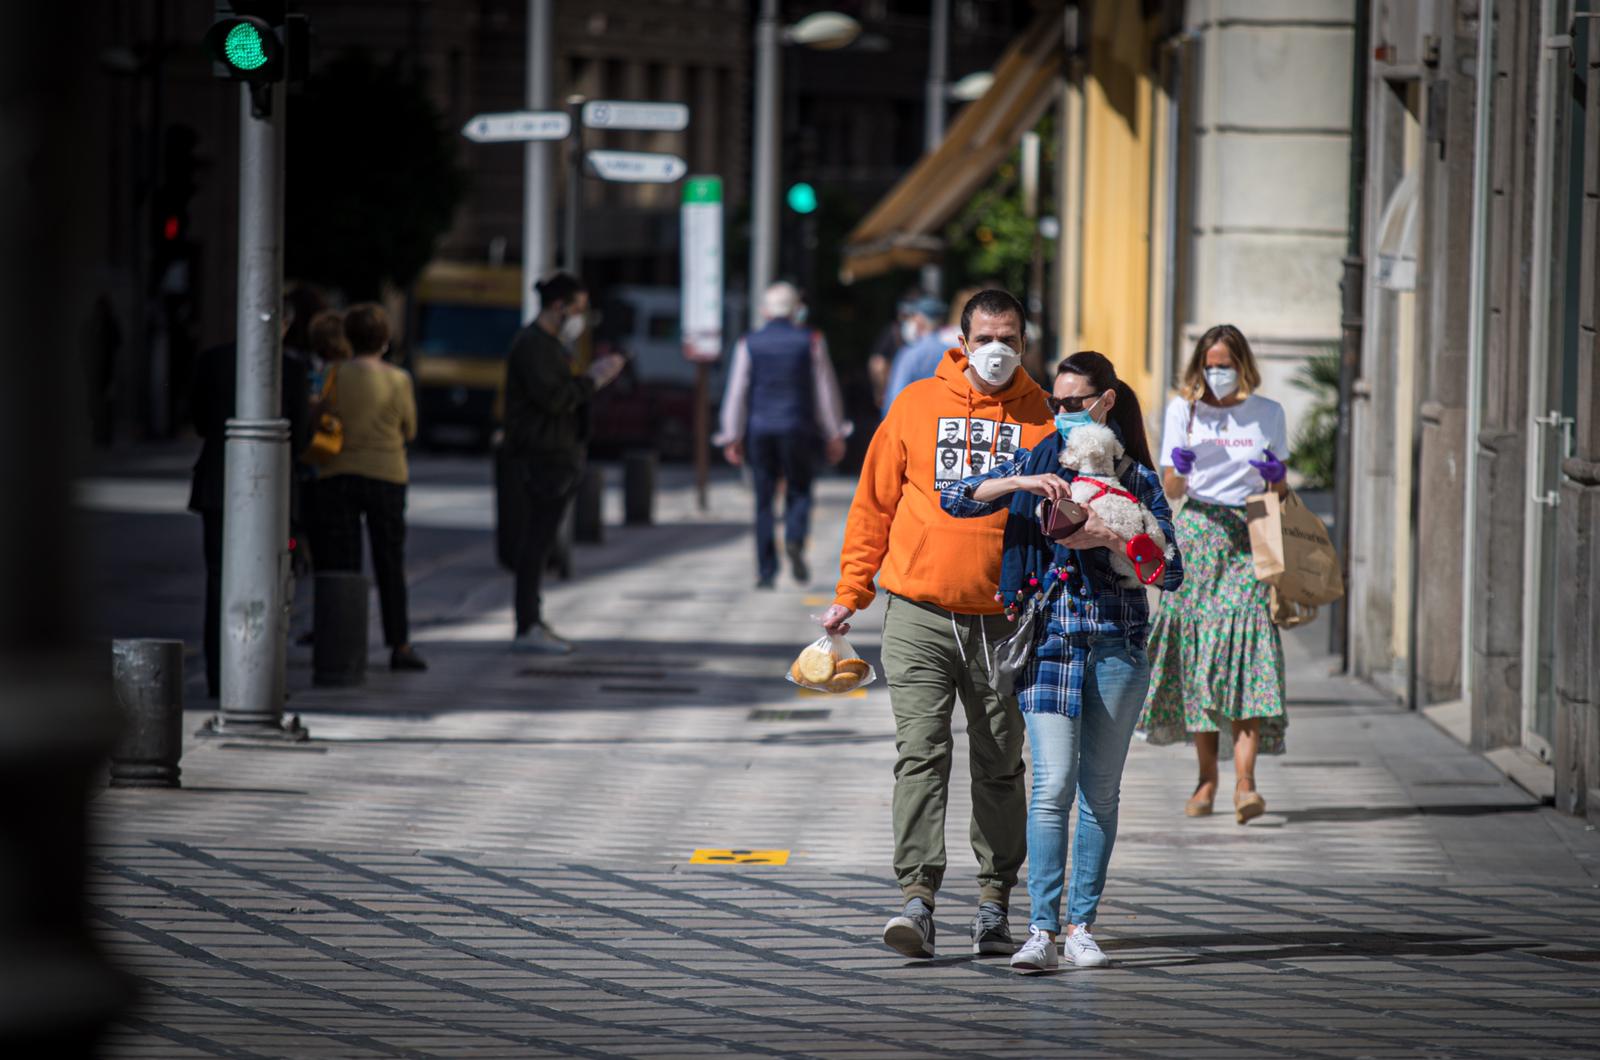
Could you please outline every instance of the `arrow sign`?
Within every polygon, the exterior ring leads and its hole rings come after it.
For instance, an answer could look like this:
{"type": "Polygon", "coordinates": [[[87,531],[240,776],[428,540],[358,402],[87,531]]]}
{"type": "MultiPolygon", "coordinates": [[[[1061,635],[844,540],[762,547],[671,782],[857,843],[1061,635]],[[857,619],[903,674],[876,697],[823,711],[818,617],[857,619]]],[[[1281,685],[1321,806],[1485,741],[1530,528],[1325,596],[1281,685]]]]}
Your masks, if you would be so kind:
{"type": "Polygon", "coordinates": [[[609,181],[644,183],[671,183],[683,177],[687,171],[687,163],[675,155],[656,153],[596,150],[587,153],[588,162],[598,176],[609,181]]]}
{"type": "Polygon", "coordinates": [[[498,142],[510,142],[565,139],[571,133],[571,117],[564,111],[535,112],[531,111],[478,114],[467,122],[461,132],[470,141],[481,143],[498,142]]]}
{"type": "Polygon", "coordinates": [[[658,131],[679,131],[685,129],[689,121],[689,108],[684,104],[602,100],[585,102],[582,111],[582,122],[588,128],[606,129],[658,131]]]}

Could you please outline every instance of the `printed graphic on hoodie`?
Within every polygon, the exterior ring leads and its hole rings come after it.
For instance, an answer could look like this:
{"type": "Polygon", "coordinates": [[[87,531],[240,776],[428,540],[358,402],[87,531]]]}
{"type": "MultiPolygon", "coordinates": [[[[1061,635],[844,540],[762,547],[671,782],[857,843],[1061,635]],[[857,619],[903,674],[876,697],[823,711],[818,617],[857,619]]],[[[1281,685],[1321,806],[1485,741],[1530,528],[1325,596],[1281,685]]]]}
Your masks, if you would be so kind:
{"type": "Polygon", "coordinates": [[[940,484],[987,472],[995,465],[1009,460],[1020,448],[1021,428],[1018,424],[980,418],[940,417],[937,422],[937,436],[935,444],[935,483],[940,484]]]}

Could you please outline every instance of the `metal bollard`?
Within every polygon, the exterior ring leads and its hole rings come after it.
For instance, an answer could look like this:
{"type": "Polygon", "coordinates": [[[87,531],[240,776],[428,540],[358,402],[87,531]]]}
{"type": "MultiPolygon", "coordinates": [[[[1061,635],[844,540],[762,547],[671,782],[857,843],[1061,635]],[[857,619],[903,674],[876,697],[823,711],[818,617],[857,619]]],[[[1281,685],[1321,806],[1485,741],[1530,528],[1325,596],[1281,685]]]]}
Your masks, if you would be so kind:
{"type": "Polygon", "coordinates": [[[323,571],[315,575],[314,615],[313,684],[320,686],[352,686],[365,682],[368,648],[368,580],[362,573],[350,571],[323,571]]]}
{"type": "Polygon", "coordinates": [[[604,489],[604,472],[601,467],[590,465],[585,468],[574,503],[575,515],[574,537],[577,541],[587,543],[602,543],[604,538],[602,508],[604,489]]]}
{"type": "Polygon", "coordinates": [[[653,521],[653,507],[657,461],[657,454],[651,449],[627,453],[624,459],[624,512],[626,525],[650,525],[653,521]]]}
{"type": "Polygon", "coordinates": [[[180,787],[180,760],[182,752],[183,666],[184,642],[177,640],[142,639],[113,640],[113,686],[122,728],[111,755],[110,784],[117,787],[180,787]]]}

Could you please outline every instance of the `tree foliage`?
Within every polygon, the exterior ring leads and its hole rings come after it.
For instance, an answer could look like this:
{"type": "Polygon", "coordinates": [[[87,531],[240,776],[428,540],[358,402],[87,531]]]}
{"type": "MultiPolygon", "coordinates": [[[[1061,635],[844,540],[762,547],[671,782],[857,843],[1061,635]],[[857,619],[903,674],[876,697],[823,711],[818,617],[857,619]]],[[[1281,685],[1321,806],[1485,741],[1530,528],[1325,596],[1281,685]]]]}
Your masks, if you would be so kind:
{"type": "MultiPolygon", "coordinates": [[[[1021,147],[1014,149],[944,230],[947,292],[975,282],[997,282],[1005,289],[1019,294],[1027,289],[1036,223],[1025,215],[1021,179],[1021,147]]],[[[1042,138],[1039,212],[1042,217],[1054,212],[1054,202],[1049,190],[1053,183],[1055,139],[1052,119],[1047,115],[1035,128],[1042,138]]],[[[1053,253],[1053,243],[1046,246],[1047,260],[1053,253]]]]}
{"type": "Polygon", "coordinates": [[[1340,357],[1336,349],[1311,356],[1299,367],[1291,381],[1293,386],[1311,395],[1313,399],[1298,428],[1287,464],[1304,476],[1306,488],[1325,489],[1333,487],[1337,444],[1340,357]]]}
{"type": "Polygon", "coordinates": [[[418,78],[404,74],[398,63],[379,64],[366,52],[353,50],[340,55],[310,79],[302,93],[291,96],[287,121],[286,271],[291,276],[342,290],[352,300],[378,298],[385,282],[406,287],[433,256],[437,242],[450,225],[464,191],[464,176],[455,159],[455,140],[418,78]]]}

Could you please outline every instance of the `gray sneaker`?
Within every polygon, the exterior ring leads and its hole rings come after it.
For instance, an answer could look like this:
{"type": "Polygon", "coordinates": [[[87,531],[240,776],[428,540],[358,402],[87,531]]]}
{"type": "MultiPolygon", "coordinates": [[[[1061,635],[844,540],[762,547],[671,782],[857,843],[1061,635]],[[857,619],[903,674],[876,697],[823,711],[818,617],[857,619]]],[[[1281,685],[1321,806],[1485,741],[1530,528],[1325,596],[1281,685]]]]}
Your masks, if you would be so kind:
{"type": "Polygon", "coordinates": [[[921,898],[914,898],[907,901],[901,914],[890,919],[884,928],[883,939],[886,945],[907,957],[916,958],[932,958],[935,954],[935,927],[931,910],[921,898]]]}
{"type": "Polygon", "coordinates": [[[1010,956],[1016,949],[1009,928],[1007,909],[997,902],[981,902],[970,926],[970,934],[973,941],[972,952],[977,955],[995,955],[1010,956]]]}
{"type": "Polygon", "coordinates": [[[571,643],[553,633],[544,623],[538,623],[525,632],[515,637],[512,643],[512,652],[526,654],[567,655],[573,653],[574,647],[571,643]]]}

